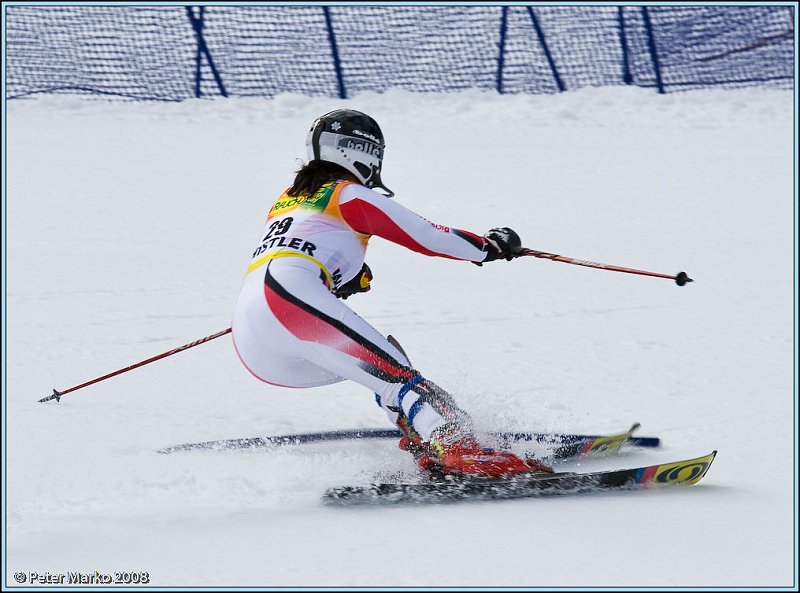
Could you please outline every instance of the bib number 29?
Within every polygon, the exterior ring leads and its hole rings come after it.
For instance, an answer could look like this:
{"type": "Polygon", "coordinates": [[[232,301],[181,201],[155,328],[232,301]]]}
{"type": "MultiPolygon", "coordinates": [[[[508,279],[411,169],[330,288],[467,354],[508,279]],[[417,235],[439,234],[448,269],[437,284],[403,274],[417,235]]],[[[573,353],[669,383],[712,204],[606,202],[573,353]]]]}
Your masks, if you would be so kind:
{"type": "Polygon", "coordinates": [[[287,218],[273,222],[269,227],[267,232],[262,241],[266,241],[271,238],[275,236],[279,236],[284,234],[288,232],[291,226],[293,221],[293,217],[287,217],[287,218]]]}

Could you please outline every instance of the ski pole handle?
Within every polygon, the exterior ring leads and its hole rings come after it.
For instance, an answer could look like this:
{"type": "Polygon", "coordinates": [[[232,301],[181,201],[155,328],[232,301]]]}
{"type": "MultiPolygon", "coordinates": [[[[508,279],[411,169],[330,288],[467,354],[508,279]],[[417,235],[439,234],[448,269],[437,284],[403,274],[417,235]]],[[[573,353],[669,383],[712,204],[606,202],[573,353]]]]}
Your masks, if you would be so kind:
{"type": "Polygon", "coordinates": [[[680,272],[676,275],[672,275],[647,271],[600,263],[577,259],[569,257],[522,247],[516,254],[518,257],[523,256],[530,256],[576,265],[619,272],[663,278],[674,280],[678,286],[683,286],[689,282],[693,282],[693,279],[689,278],[686,272],[680,272]]]}
{"type": "Polygon", "coordinates": [[[53,390],[53,394],[39,400],[38,401],[42,403],[52,400],[60,401],[61,396],[104,380],[156,361],[204,343],[232,332],[231,327],[211,335],[189,343],[132,365],[97,378],[62,391],[53,390]]]}

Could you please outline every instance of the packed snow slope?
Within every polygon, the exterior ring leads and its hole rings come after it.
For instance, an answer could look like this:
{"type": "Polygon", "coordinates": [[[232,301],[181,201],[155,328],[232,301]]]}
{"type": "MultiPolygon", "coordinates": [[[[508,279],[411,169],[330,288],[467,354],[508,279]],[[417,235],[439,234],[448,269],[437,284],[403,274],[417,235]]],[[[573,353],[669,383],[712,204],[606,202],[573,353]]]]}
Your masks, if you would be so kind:
{"type": "Polygon", "coordinates": [[[794,368],[794,108],[792,92],[755,89],[662,95],[636,88],[603,88],[545,96],[507,96],[478,92],[442,95],[366,94],[349,101],[293,96],[148,104],[44,97],[7,104],[7,352],[5,412],[6,582],[12,587],[14,573],[146,571],[159,586],[363,587],[572,587],[796,587],[796,422],[794,368]],[[350,382],[304,391],[261,384],[244,369],[227,336],[41,405],[38,399],[227,328],[238,290],[268,209],[305,157],[304,138],[313,118],[341,106],[363,110],[379,120],[387,140],[383,178],[401,202],[434,222],[481,233],[496,225],[514,227],[528,247],[588,260],[672,274],[685,270],[696,282],[681,288],[669,280],[610,272],[531,258],[477,265],[419,255],[376,237],[366,257],[375,275],[372,291],[346,301],[383,333],[396,335],[422,373],[452,391],[482,429],[588,432],[620,431],[639,420],[643,434],[662,437],[663,447],[570,466],[581,470],[672,461],[720,451],[705,480],[692,488],[486,503],[378,508],[331,508],[320,503],[326,487],[369,481],[376,472],[414,472],[413,460],[391,441],[348,442],[264,451],[157,454],[158,448],[185,442],[389,425],[369,392],[350,382]]]}

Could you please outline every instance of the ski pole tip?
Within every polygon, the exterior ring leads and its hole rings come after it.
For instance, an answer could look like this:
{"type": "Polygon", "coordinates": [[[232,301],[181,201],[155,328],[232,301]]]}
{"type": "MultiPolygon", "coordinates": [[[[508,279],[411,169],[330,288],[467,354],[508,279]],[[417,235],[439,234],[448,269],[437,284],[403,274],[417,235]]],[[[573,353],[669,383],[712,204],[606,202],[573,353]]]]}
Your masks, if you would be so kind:
{"type": "Polygon", "coordinates": [[[44,403],[54,399],[58,402],[60,402],[60,399],[62,394],[59,392],[54,388],[53,390],[53,394],[39,400],[37,401],[40,403],[44,403]]]}
{"type": "Polygon", "coordinates": [[[693,279],[689,278],[686,272],[679,272],[675,277],[676,284],[679,286],[683,286],[688,283],[693,281],[693,279]]]}

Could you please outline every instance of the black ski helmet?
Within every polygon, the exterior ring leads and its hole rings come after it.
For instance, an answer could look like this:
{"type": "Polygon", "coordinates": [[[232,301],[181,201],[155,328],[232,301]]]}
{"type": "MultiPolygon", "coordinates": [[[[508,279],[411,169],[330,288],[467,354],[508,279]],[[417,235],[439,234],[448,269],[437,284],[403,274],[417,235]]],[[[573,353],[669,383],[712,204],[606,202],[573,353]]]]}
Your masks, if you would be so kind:
{"type": "Polygon", "coordinates": [[[339,109],[328,113],[316,119],[312,125],[307,136],[306,144],[309,161],[318,160],[334,163],[341,166],[353,174],[367,187],[384,189],[388,197],[394,196],[393,192],[384,186],[380,176],[385,145],[382,133],[376,121],[366,114],[355,110],[339,109]]]}

